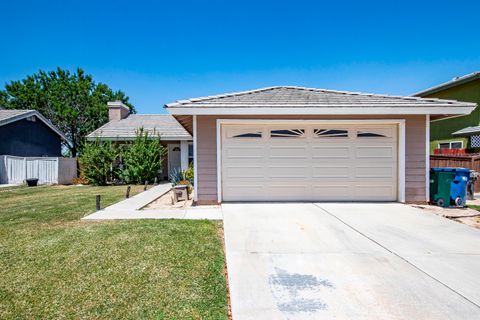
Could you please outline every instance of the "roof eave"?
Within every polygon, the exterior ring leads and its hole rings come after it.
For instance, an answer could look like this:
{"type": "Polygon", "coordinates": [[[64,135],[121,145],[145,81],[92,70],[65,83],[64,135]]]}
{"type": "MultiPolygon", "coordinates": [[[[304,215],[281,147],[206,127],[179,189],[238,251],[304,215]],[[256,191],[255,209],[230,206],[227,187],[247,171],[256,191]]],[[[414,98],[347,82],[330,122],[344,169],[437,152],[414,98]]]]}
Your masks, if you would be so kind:
{"type": "Polygon", "coordinates": [[[413,97],[422,97],[442,91],[451,88],[479,79],[480,79],[480,72],[477,72],[461,77],[458,79],[449,81],[433,87],[417,92],[411,95],[413,97]]]}
{"type": "MultiPolygon", "coordinates": [[[[96,136],[88,135],[86,138],[87,141],[94,141],[98,140],[103,141],[131,141],[135,140],[135,136],[124,137],[118,136],[96,136]]],[[[162,141],[190,141],[194,138],[190,137],[182,136],[163,136],[165,137],[159,136],[161,137],[151,137],[152,139],[155,138],[159,138],[161,142],[162,141]]]]}
{"type": "Polygon", "coordinates": [[[413,107],[404,106],[400,107],[325,107],[235,107],[183,107],[167,108],[166,111],[173,115],[290,115],[294,114],[299,115],[377,115],[382,114],[386,115],[403,114],[426,114],[457,115],[470,114],[475,108],[477,104],[471,103],[466,103],[461,106],[437,106],[421,107],[417,106],[413,107]]]}

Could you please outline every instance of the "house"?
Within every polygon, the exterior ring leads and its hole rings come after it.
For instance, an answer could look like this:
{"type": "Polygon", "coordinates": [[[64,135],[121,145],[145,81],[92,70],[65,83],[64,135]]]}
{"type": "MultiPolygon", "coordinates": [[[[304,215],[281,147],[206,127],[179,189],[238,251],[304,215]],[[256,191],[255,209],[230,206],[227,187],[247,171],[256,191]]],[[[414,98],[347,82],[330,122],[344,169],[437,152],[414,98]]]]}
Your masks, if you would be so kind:
{"type": "Polygon", "coordinates": [[[391,201],[424,203],[428,200],[429,176],[428,154],[430,121],[447,116],[468,114],[476,108],[474,103],[348,92],[285,86],[267,88],[178,101],[165,105],[166,110],[176,118],[193,136],[195,177],[195,201],[200,204],[216,203],[224,201],[391,201]]]}
{"type": "MultiPolygon", "coordinates": [[[[478,107],[470,114],[444,119],[433,120],[430,125],[430,151],[432,154],[435,149],[451,149],[480,148],[480,110],[478,107]]],[[[457,77],[450,81],[422,91],[414,94],[413,96],[428,98],[452,99],[480,104],[480,72],[476,72],[461,77],[457,77]]]]}
{"type": "Polygon", "coordinates": [[[6,155],[26,157],[61,157],[61,151],[62,141],[66,141],[67,139],[62,132],[36,110],[10,110],[0,109],[0,155],[6,155]]]}
{"type": "Polygon", "coordinates": [[[164,179],[168,179],[169,174],[175,169],[186,169],[191,161],[193,163],[193,150],[192,137],[188,132],[175,118],[168,114],[162,115],[147,115],[129,114],[129,108],[120,101],[108,102],[109,122],[91,133],[86,138],[91,141],[98,139],[105,141],[105,140],[116,141],[120,143],[134,140],[138,131],[141,127],[151,135],[159,138],[162,144],[167,147],[168,152],[164,159],[162,172],[164,179]]]}

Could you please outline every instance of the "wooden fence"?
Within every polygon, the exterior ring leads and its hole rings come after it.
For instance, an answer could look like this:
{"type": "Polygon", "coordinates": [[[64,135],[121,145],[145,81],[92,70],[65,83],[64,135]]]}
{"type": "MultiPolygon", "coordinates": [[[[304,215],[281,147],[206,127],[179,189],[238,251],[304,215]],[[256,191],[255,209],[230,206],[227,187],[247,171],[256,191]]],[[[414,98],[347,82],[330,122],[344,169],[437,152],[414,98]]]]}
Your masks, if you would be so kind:
{"type": "Polygon", "coordinates": [[[0,184],[20,184],[25,182],[25,179],[32,178],[37,178],[39,184],[71,184],[73,180],[77,175],[77,158],[46,157],[19,157],[6,155],[2,155],[0,158],[0,184]]]}
{"type": "MultiPolygon", "coordinates": [[[[441,167],[464,168],[468,168],[475,171],[480,173],[480,154],[477,153],[473,154],[454,154],[450,155],[446,154],[438,155],[430,155],[430,167],[441,167]]],[[[480,192],[480,181],[479,179],[475,185],[475,192],[480,192]]]]}

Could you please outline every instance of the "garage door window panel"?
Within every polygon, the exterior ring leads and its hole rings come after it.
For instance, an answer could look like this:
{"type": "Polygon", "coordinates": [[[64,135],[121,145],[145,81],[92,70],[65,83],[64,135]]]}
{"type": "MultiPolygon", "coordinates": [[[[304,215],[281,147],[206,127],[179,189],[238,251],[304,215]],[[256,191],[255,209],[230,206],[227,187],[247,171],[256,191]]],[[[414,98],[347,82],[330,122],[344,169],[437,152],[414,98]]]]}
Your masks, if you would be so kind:
{"type": "Polygon", "coordinates": [[[390,128],[360,128],[356,130],[356,137],[359,138],[392,138],[393,136],[393,130],[390,128]]]}
{"type": "Polygon", "coordinates": [[[232,128],[227,131],[227,138],[233,139],[244,138],[262,138],[262,130],[260,129],[250,129],[232,128]]]}
{"type": "Polygon", "coordinates": [[[304,138],[306,137],[305,133],[305,129],[291,128],[293,129],[275,129],[270,131],[270,137],[273,138],[304,138]]]}
{"type": "Polygon", "coordinates": [[[346,129],[330,129],[320,128],[318,129],[314,129],[313,131],[314,137],[319,138],[348,138],[348,130],[346,129]]]}

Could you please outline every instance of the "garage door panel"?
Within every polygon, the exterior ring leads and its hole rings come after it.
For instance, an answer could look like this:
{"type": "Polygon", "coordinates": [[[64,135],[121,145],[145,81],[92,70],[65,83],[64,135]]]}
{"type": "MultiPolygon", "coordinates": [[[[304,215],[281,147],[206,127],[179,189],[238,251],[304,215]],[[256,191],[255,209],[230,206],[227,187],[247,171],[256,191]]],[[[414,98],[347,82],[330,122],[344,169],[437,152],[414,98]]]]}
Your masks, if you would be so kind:
{"type": "Polygon", "coordinates": [[[395,175],[396,171],[394,167],[392,166],[385,167],[372,165],[368,165],[370,166],[357,166],[355,169],[355,177],[358,178],[389,178],[393,179],[395,175]]]}
{"type": "Polygon", "coordinates": [[[257,166],[245,165],[239,166],[232,165],[228,167],[227,167],[225,171],[226,178],[229,179],[239,179],[252,178],[263,179],[264,175],[264,167],[262,166],[257,166]]]}
{"type": "Polygon", "coordinates": [[[341,185],[333,185],[329,184],[321,185],[315,185],[315,183],[312,187],[312,193],[313,199],[316,199],[326,201],[333,201],[348,200],[351,196],[353,191],[353,187],[347,184],[341,185]]]}
{"type": "Polygon", "coordinates": [[[372,200],[372,194],[374,194],[378,200],[386,200],[384,201],[391,200],[395,195],[395,191],[391,184],[370,184],[360,184],[354,185],[354,192],[355,196],[359,199],[372,200]]]}
{"type": "Polygon", "coordinates": [[[309,201],[352,201],[356,200],[369,201],[391,201],[397,199],[398,152],[397,133],[397,126],[350,125],[320,126],[316,125],[294,126],[264,126],[260,128],[252,128],[258,131],[240,130],[231,131],[231,137],[227,139],[224,132],[222,142],[222,197],[224,201],[309,201]],[[270,137],[272,130],[283,130],[284,128],[288,131],[275,132],[280,135],[291,134],[290,137],[270,137]],[[241,137],[236,139],[234,135],[244,135],[260,134],[261,138],[241,137]],[[323,127],[328,129],[317,129],[323,127]]]}
{"type": "Polygon", "coordinates": [[[312,176],[314,178],[347,178],[351,176],[351,168],[348,166],[338,166],[326,165],[322,166],[318,165],[313,165],[312,176]]]}
{"type": "Polygon", "coordinates": [[[355,155],[357,159],[377,159],[381,158],[392,159],[394,155],[395,151],[394,150],[394,146],[356,146],[355,149],[355,155]]]}
{"type": "Polygon", "coordinates": [[[283,146],[279,146],[272,145],[270,148],[268,156],[269,159],[307,159],[307,147],[305,146],[299,146],[291,145],[283,146]]]}
{"type": "Polygon", "coordinates": [[[349,157],[350,151],[350,147],[348,146],[321,146],[316,144],[311,147],[311,152],[313,160],[314,159],[348,159],[349,157]]]}
{"type": "Polygon", "coordinates": [[[265,148],[261,146],[232,146],[226,150],[225,155],[225,156],[228,162],[229,159],[261,159],[263,158],[264,150],[265,148]]]}
{"type": "Polygon", "coordinates": [[[306,166],[291,166],[283,165],[285,166],[275,165],[269,165],[268,176],[272,178],[297,178],[304,179],[308,176],[307,174],[307,170],[306,166]]]}

